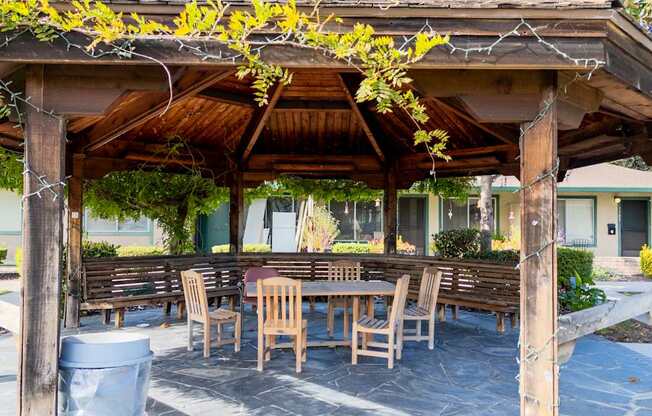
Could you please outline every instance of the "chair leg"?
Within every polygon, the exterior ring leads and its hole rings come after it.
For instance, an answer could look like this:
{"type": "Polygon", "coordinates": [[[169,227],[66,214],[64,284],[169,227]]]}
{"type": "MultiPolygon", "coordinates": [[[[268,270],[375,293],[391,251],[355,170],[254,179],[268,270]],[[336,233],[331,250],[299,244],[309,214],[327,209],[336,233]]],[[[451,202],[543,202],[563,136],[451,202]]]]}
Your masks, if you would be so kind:
{"type": "Polygon", "coordinates": [[[401,360],[402,356],[403,340],[404,322],[402,319],[399,324],[396,339],[397,339],[396,346],[396,358],[397,360],[401,360]]]}
{"type": "Polygon", "coordinates": [[[258,339],[257,362],[257,370],[259,371],[263,371],[264,361],[265,345],[264,341],[265,339],[262,328],[258,328],[258,339]]]}
{"type": "Polygon", "coordinates": [[[265,355],[265,361],[269,361],[271,358],[271,348],[273,344],[273,342],[272,344],[273,336],[269,335],[267,335],[265,341],[266,348],[265,355]]]}
{"type": "Polygon", "coordinates": [[[303,333],[302,350],[302,362],[306,362],[307,360],[307,328],[303,330],[302,335],[303,333]]]}
{"type": "Polygon", "coordinates": [[[330,301],[328,304],[327,311],[327,324],[328,334],[331,338],[333,336],[334,328],[334,310],[333,305],[330,301]]]}
{"type": "Polygon", "coordinates": [[[316,298],[314,297],[310,297],[309,300],[309,308],[310,312],[314,312],[316,308],[316,298]]]}
{"type": "Polygon", "coordinates": [[[417,320],[415,321],[416,325],[416,328],[415,333],[417,341],[418,342],[422,341],[421,340],[422,330],[421,320],[417,320]]]}
{"type": "Polygon", "coordinates": [[[187,324],[188,345],[187,347],[188,351],[193,351],[194,347],[193,338],[193,321],[189,318],[188,317],[187,324]]]}
{"type": "Polygon", "coordinates": [[[211,347],[210,342],[210,338],[211,328],[210,321],[204,323],[204,349],[203,353],[205,359],[210,357],[210,349],[211,347]]]}
{"type": "Polygon", "coordinates": [[[428,348],[431,350],[435,349],[434,348],[435,328],[435,321],[434,316],[431,316],[428,322],[428,348]]]}
{"type": "Polygon", "coordinates": [[[395,348],[394,341],[394,331],[391,331],[388,336],[388,369],[392,369],[394,365],[394,352],[395,348]]]}
{"type": "Polygon", "coordinates": [[[234,339],[235,337],[234,348],[235,352],[239,352],[241,347],[241,315],[238,313],[236,316],[236,320],[234,330],[234,339]]]}
{"type": "Polygon", "coordinates": [[[357,322],[353,322],[352,329],[352,348],[351,346],[352,356],[351,361],[352,365],[357,365],[357,359],[358,343],[358,339],[357,322]]]}
{"type": "Polygon", "coordinates": [[[216,325],[217,327],[217,338],[216,342],[218,347],[222,345],[222,323],[218,321],[216,325]]]}
{"type": "Polygon", "coordinates": [[[177,315],[176,316],[178,320],[179,320],[183,319],[183,317],[185,310],[185,302],[178,302],[177,304],[176,313],[177,315]]]}
{"type": "Polygon", "coordinates": [[[231,311],[235,311],[236,301],[236,297],[234,296],[230,296],[229,299],[229,310],[231,311]]]}
{"type": "Polygon", "coordinates": [[[343,337],[344,339],[348,338],[349,330],[349,318],[350,320],[349,313],[349,299],[345,299],[345,305],[343,317],[343,337]]]}
{"type": "Polygon", "coordinates": [[[296,373],[301,373],[302,369],[302,365],[303,349],[302,345],[303,337],[301,330],[295,337],[296,352],[295,353],[295,362],[296,370],[295,368],[296,373]]]}
{"type": "Polygon", "coordinates": [[[458,320],[459,316],[459,306],[457,305],[453,305],[451,306],[452,312],[452,316],[453,320],[458,320]]]}
{"type": "Polygon", "coordinates": [[[165,302],[164,305],[164,312],[166,316],[169,316],[171,313],[172,303],[170,302],[165,302]]]}

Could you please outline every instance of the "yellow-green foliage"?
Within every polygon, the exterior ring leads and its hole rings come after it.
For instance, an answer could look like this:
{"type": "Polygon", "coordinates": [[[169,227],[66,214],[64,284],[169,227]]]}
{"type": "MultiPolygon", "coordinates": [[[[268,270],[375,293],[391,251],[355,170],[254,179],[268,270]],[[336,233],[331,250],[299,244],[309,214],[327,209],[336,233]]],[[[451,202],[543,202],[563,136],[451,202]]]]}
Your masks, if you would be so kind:
{"type": "Polygon", "coordinates": [[[164,247],[155,246],[120,246],[117,250],[117,255],[120,257],[145,256],[153,256],[164,255],[168,253],[164,247]]]}
{"type": "Polygon", "coordinates": [[[21,248],[17,248],[15,252],[15,261],[17,273],[21,276],[22,276],[22,250],[21,248]]]}
{"type": "Polygon", "coordinates": [[[652,248],[646,245],[642,247],[640,254],[640,260],[641,270],[644,276],[652,278],[652,248]]]}
{"type": "MultiPolygon", "coordinates": [[[[0,3],[0,30],[4,32],[26,28],[39,40],[50,41],[72,32],[84,34],[88,40],[83,47],[92,53],[100,45],[109,45],[109,50],[126,58],[139,54],[136,40],[155,37],[179,41],[182,49],[187,41],[221,43],[231,50],[239,64],[237,76],[241,78],[252,77],[255,99],[261,106],[267,104],[269,88],[278,83],[289,84],[292,80],[292,73],[276,64],[265,62],[260,51],[271,44],[310,49],[336,60],[343,61],[357,69],[364,76],[354,97],[360,102],[374,102],[379,113],[391,112],[395,107],[407,111],[415,124],[414,144],[425,146],[432,155],[447,159],[443,151],[449,136],[442,130],[425,130],[428,119],[425,107],[410,89],[404,87],[411,82],[407,72],[410,65],[422,59],[431,49],[448,43],[449,38],[434,31],[415,33],[409,45],[396,45],[393,37],[378,35],[370,24],[354,23],[350,30],[331,31],[332,23],[342,23],[341,19],[332,14],[322,14],[317,1],[313,10],[304,11],[297,8],[295,0],[282,3],[252,0],[251,9],[230,9],[219,0],[208,0],[200,6],[196,0],[184,4],[183,10],[172,20],[172,24],[157,22],[133,12],[126,16],[100,1],[78,0],[68,3],[66,11],[58,11],[45,0],[5,0],[0,3]],[[276,34],[266,42],[253,37],[263,32],[276,34]]],[[[218,57],[206,54],[205,59],[226,59],[218,57]]],[[[199,54],[202,49],[192,49],[199,54]]]]}
{"type": "MultiPolygon", "coordinates": [[[[271,247],[266,244],[245,244],[243,247],[243,252],[250,253],[271,253],[271,247]]],[[[223,244],[221,245],[217,245],[213,246],[211,251],[215,254],[224,253],[229,253],[230,248],[230,244],[223,244]]]]}

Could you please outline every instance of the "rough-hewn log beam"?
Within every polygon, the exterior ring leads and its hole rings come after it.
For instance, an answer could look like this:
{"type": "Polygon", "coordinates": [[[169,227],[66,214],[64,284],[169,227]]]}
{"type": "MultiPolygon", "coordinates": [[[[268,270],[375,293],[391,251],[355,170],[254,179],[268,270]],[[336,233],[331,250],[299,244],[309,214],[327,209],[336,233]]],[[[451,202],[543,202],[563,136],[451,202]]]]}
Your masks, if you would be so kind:
{"type": "Polygon", "coordinates": [[[526,122],[522,127],[525,132],[521,139],[521,182],[524,186],[521,196],[521,257],[523,261],[520,267],[521,279],[520,378],[521,416],[558,416],[558,382],[559,368],[557,358],[557,286],[556,243],[557,187],[554,169],[557,163],[557,110],[555,102],[556,84],[556,74],[549,74],[548,85],[543,89],[538,106],[542,113],[533,126],[526,122]]]}
{"type": "Polygon", "coordinates": [[[377,139],[368,120],[368,112],[359,105],[354,98],[355,92],[355,87],[354,85],[355,81],[341,74],[338,77],[342,88],[349,104],[358,121],[358,123],[364,132],[371,145],[381,162],[385,162],[385,155],[379,144],[377,139]]]}
{"type": "Polygon", "coordinates": [[[397,236],[398,204],[397,181],[397,169],[393,166],[386,170],[385,174],[384,189],[383,221],[384,235],[384,254],[396,254],[397,248],[397,236]]]}
{"type": "Polygon", "coordinates": [[[82,244],[83,226],[83,177],[84,155],[77,154],[72,157],[72,174],[68,182],[68,234],[67,257],[67,283],[65,322],[65,328],[75,328],[79,327],[79,312],[81,297],[82,244]]]}
{"type": "MultiPolygon", "coordinates": [[[[64,196],[62,187],[56,187],[52,189],[60,195],[57,199],[47,191],[42,192],[42,197],[27,197],[23,203],[23,259],[20,344],[17,387],[18,401],[17,414],[21,416],[53,416],[57,414],[58,353],[59,347],[59,302],[60,298],[62,241],[63,231],[62,221],[64,196]]],[[[24,195],[29,195],[42,189],[43,184],[37,178],[41,175],[46,181],[54,183],[63,180],[65,172],[65,121],[37,110],[43,106],[47,88],[47,81],[44,66],[33,66],[28,69],[26,80],[26,96],[31,97],[32,106],[26,106],[26,135],[25,156],[26,164],[35,174],[25,174],[24,195]]]]}
{"type": "Polygon", "coordinates": [[[237,171],[233,173],[230,185],[229,225],[230,249],[231,254],[238,254],[242,252],[242,248],[244,231],[244,213],[245,209],[244,202],[244,190],[243,175],[241,171],[237,171]]]}
{"type": "Polygon", "coordinates": [[[122,115],[119,122],[116,126],[109,121],[106,124],[102,123],[96,126],[89,134],[89,143],[83,148],[84,152],[92,152],[97,150],[120,137],[122,135],[156,117],[169,105],[174,106],[178,104],[184,100],[197,94],[204,89],[231,75],[233,71],[225,71],[214,73],[198,72],[192,74],[188,77],[184,77],[174,89],[174,94],[171,104],[167,99],[159,101],[152,106],[144,109],[139,108],[135,108],[122,115]]]}
{"type": "Polygon", "coordinates": [[[242,138],[240,144],[240,148],[238,152],[240,163],[244,165],[248,160],[258,139],[262,133],[263,129],[273,110],[280,98],[284,89],[284,84],[277,84],[270,93],[268,103],[266,106],[256,108],[242,138]]]}

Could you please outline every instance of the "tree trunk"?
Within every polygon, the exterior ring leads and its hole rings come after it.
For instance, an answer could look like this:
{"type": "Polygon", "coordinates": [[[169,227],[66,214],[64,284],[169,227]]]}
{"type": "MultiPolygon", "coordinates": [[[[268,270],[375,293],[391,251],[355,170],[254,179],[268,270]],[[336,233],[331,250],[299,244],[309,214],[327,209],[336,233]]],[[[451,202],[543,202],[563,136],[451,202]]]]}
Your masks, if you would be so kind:
{"type": "Polygon", "coordinates": [[[492,238],[494,218],[492,199],[492,185],[494,178],[490,175],[485,175],[480,177],[480,197],[478,202],[478,206],[481,214],[480,221],[480,230],[481,234],[480,247],[481,252],[487,252],[492,250],[492,238]]]}
{"type": "Polygon", "coordinates": [[[178,215],[175,224],[170,224],[169,229],[173,231],[169,234],[169,252],[173,255],[183,255],[187,244],[186,223],[188,219],[188,213],[189,209],[187,200],[182,202],[179,206],[177,211],[178,215]]]}

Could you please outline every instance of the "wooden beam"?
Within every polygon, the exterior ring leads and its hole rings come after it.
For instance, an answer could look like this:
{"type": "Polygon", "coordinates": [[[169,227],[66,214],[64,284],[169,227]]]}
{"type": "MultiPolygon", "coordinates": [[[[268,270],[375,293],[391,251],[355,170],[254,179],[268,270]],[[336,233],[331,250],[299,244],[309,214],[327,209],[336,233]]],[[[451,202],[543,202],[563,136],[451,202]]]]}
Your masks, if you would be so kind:
{"type": "Polygon", "coordinates": [[[243,246],[244,224],[244,213],[245,209],[244,200],[244,193],[243,174],[240,170],[233,173],[230,185],[229,225],[230,249],[231,254],[241,254],[243,246]]]}
{"type": "Polygon", "coordinates": [[[397,227],[398,213],[397,173],[397,169],[395,167],[391,167],[385,171],[384,192],[383,218],[384,240],[384,254],[396,254],[397,250],[397,235],[398,231],[397,227]]]}
{"type": "Polygon", "coordinates": [[[353,80],[344,78],[343,74],[338,74],[338,78],[339,80],[348,102],[360,125],[381,162],[385,162],[385,156],[373,132],[367,119],[363,113],[368,113],[356,101],[354,97],[355,94],[354,89],[353,80]]]}
{"type": "Polygon", "coordinates": [[[258,104],[251,98],[251,95],[245,95],[231,92],[216,88],[206,88],[196,97],[200,98],[231,105],[253,108],[258,104]]]}
{"type": "Polygon", "coordinates": [[[557,110],[555,102],[556,88],[556,74],[549,74],[549,80],[540,97],[539,108],[543,113],[532,126],[527,122],[521,127],[525,131],[520,144],[521,182],[525,187],[521,194],[521,257],[524,261],[520,266],[521,281],[520,292],[521,303],[520,354],[520,374],[521,416],[558,416],[558,382],[559,370],[556,338],[557,330],[557,287],[556,242],[557,190],[556,177],[552,174],[557,162],[557,110]]]}
{"type": "Polygon", "coordinates": [[[345,101],[326,101],[304,100],[280,100],[274,109],[275,112],[290,111],[300,111],[304,112],[308,111],[321,112],[350,112],[351,108],[349,103],[345,101]]]}
{"type": "MultiPolygon", "coordinates": [[[[18,416],[53,416],[57,414],[57,401],[59,334],[59,304],[60,300],[62,240],[63,232],[62,220],[64,195],[62,187],[52,188],[59,195],[56,199],[47,191],[42,192],[42,197],[26,197],[23,203],[23,259],[20,344],[17,387],[18,401],[17,412],[18,416]]],[[[26,106],[26,130],[25,160],[33,174],[25,175],[24,195],[29,195],[42,189],[38,176],[51,183],[62,181],[65,174],[65,121],[37,110],[43,106],[47,85],[44,66],[39,65],[28,68],[26,78],[26,96],[31,97],[32,106],[26,106]]]]}
{"type": "Polygon", "coordinates": [[[355,171],[355,165],[351,163],[278,163],[273,165],[276,172],[293,172],[312,173],[317,174],[325,172],[350,172],[355,171]]]}
{"type": "Polygon", "coordinates": [[[83,149],[85,153],[89,152],[93,152],[110,143],[131,130],[151,120],[160,115],[163,110],[168,106],[172,107],[197,94],[204,89],[230,76],[234,72],[230,71],[225,71],[213,73],[208,73],[196,71],[188,77],[184,77],[177,85],[174,89],[174,95],[171,103],[166,99],[159,101],[151,107],[144,110],[137,108],[130,113],[122,116],[122,120],[118,125],[104,124],[96,126],[89,134],[89,142],[83,149]]]}
{"type": "Polygon", "coordinates": [[[247,162],[257,141],[260,136],[267,121],[280,98],[284,89],[284,85],[279,83],[278,82],[269,95],[269,101],[266,106],[256,108],[242,138],[240,145],[240,149],[238,153],[240,162],[243,166],[247,162]]]}
{"type": "Polygon", "coordinates": [[[79,327],[79,314],[81,298],[82,249],[83,221],[84,214],[83,203],[83,179],[84,155],[76,154],[72,158],[72,175],[68,181],[68,235],[66,271],[67,273],[67,288],[65,305],[66,307],[64,322],[66,328],[75,328],[79,327]]]}
{"type": "Polygon", "coordinates": [[[246,166],[246,171],[272,171],[288,165],[291,171],[295,165],[341,165],[354,166],[354,169],[359,172],[382,172],[382,166],[375,155],[305,155],[283,154],[256,154],[251,156],[246,166]]]}

